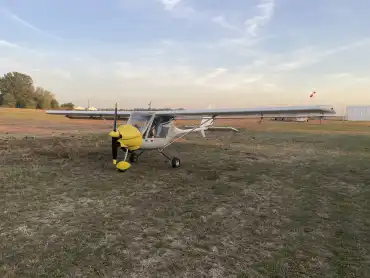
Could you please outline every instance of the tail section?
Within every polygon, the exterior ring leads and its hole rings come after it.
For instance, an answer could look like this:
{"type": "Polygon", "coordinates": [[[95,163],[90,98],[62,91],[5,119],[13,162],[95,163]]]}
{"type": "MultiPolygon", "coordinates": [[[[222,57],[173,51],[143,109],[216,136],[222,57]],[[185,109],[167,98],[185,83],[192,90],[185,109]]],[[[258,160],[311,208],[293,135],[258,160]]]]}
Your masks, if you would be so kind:
{"type": "Polygon", "coordinates": [[[213,125],[214,123],[214,119],[211,118],[213,117],[203,117],[200,124],[200,127],[209,127],[213,125]]]}
{"type": "MultiPolygon", "coordinates": [[[[202,135],[205,139],[206,136],[205,133],[205,130],[212,126],[213,126],[214,122],[214,118],[213,120],[212,117],[203,117],[201,120],[200,127],[200,131],[202,135]]],[[[214,105],[210,104],[209,103],[208,109],[210,109],[214,108],[214,105]]]]}
{"type": "MultiPolygon", "coordinates": [[[[185,128],[190,128],[192,129],[188,131],[194,132],[198,132],[198,131],[203,135],[201,136],[206,137],[205,132],[205,130],[207,130],[212,127],[213,127],[214,121],[215,120],[211,117],[204,116],[201,120],[200,124],[196,126],[185,126],[185,128]]],[[[213,108],[210,104],[208,107],[209,109],[213,108]]]]}

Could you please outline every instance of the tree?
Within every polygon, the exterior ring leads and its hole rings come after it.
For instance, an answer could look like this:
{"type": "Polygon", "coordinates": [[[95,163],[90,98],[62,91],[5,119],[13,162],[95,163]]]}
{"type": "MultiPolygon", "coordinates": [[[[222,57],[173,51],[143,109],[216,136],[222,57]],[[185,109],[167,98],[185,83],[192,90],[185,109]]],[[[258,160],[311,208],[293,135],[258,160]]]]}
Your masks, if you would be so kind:
{"type": "Polygon", "coordinates": [[[28,106],[32,106],[34,102],[33,101],[33,81],[31,77],[25,74],[17,72],[11,72],[4,75],[0,80],[0,89],[3,96],[2,98],[4,103],[2,103],[8,106],[12,104],[6,103],[6,99],[16,100],[15,107],[24,108],[28,106]]]}
{"type": "Polygon", "coordinates": [[[5,94],[2,98],[2,102],[4,103],[3,106],[8,107],[15,107],[16,105],[16,101],[15,97],[11,94],[5,94]]]}
{"type": "Polygon", "coordinates": [[[50,108],[54,109],[59,108],[59,103],[56,99],[52,99],[51,103],[51,107],[50,108]]]}
{"type": "Polygon", "coordinates": [[[32,78],[25,74],[17,72],[9,72],[0,78],[0,106],[23,108],[31,108],[44,109],[57,108],[59,104],[55,97],[51,92],[44,89],[40,87],[34,88],[34,84],[32,78]]]}
{"type": "Polygon", "coordinates": [[[57,108],[58,105],[56,104],[58,103],[55,99],[54,95],[50,92],[40,87],[35,88],[34,97],[36,104],[36,108],[39,109],[44,109],[57,108]]]}
{"type": "Polygon", "coordinates": [[[72,110],[75,106],[73,103],[69,102],[70,103],[65,103],[59,106],[62,108],[64,108],[68,110],[72,110]]]}

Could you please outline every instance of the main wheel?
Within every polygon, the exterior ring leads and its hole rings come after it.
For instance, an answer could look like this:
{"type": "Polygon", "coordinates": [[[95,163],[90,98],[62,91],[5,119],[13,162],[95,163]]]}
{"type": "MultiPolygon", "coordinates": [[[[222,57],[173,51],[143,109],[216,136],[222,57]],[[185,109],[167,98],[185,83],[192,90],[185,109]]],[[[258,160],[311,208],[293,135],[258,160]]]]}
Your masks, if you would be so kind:
{"type": "Polygon", "coordinates": [[[171,161],[171,164],[173,168],[178,168],[180,165],[180,159],[176,157],[173,157],[171,161]]]}
{"type": "Polygon", "coordinates": [[[129,161],[132,163],[136,163],[138,160],[138,155],[137,154],[133,152],[133,154],[132,152],[129,158],[129,161]]]}

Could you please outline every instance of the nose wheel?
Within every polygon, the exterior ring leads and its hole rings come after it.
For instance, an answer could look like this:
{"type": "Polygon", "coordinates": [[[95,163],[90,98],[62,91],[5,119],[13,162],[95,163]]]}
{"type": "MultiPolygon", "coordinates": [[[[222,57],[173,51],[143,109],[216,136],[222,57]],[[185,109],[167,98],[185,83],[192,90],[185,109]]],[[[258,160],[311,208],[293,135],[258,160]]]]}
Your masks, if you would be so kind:
{"type": "Polygon", "coordinates": [[[136,163],[138,161],[139,155],[134,152],[129,156],[129,161],[132,163],[136,163]]]}

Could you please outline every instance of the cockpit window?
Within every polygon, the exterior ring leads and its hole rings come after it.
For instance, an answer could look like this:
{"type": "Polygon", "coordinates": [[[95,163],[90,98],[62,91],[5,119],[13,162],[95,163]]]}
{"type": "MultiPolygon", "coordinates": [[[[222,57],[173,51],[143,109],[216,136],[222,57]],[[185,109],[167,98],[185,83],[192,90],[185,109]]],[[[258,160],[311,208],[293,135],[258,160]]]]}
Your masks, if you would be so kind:
{"type": "Polygon", "coordinates": [[[171,126],[172,119],[171,117],[161,116],[157,116],[153,121],[149,130],[148,137],[153,138],[166,138],[171,126]]]}
{"type": "Polygon", "coordinates": [[[127,123],[139,129],[142,134],[144,133],[147,128],[148,123],[150,120],[152,116],[153,115],[146,115],[134,113],[132,113],[127,123]]]}

